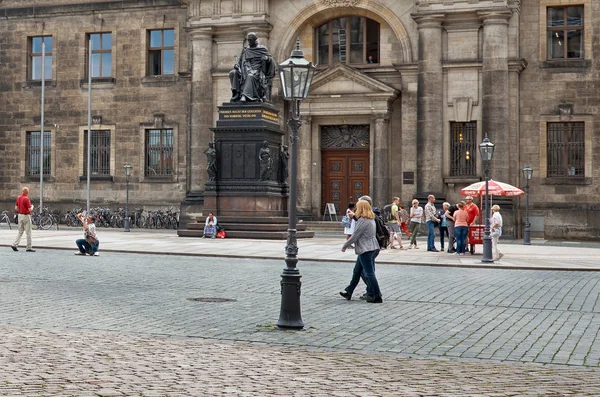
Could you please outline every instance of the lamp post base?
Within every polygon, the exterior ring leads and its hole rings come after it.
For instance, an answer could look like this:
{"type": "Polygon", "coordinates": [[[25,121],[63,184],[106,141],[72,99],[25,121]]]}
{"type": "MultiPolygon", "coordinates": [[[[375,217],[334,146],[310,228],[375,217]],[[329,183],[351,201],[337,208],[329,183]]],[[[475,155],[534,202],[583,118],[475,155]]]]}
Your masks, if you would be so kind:
{"type": "Polygon", "coordinates": [[[290,270],[285,268],[281,276],[281,289],[282,299],[279,319],[276,325],[282,329],[290,329],[299,330],[304,328],[304,324],[302,320],[300,300],[301,280],[300,282],[301,275],[297,269],[290,270]]]}
{"type": "Polygon", "coordinates": [[[483,257],[481,261],[483,263],[494,263],[492,251],[492,240],[490,236],[484,236],[483,243],[483,257]]]}
{"type": "Polygon", "coordinates": [[[523,244],[526,245],[531,245],[531,235],[530,231],[528,227],[527,226],[524,232],[524,239],[523,244]]]}

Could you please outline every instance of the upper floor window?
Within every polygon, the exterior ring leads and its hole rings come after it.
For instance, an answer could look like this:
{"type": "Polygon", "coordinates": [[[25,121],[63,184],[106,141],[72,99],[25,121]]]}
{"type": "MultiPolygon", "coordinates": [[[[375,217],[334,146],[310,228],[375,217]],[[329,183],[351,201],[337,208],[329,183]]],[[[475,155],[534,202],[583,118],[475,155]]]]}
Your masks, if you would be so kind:
{"type": "Polygon", "coordinates": [[[44,80],[52,80],[52,78],[53,40],[52,36],[36,36],[30,38],[29,47],[29,80],[42,80],[42,55],[43,53],[42,44],[45,44],[44,73],[44,80]]]}
{"type": "Polygon", "coordinates": [[[585,177],[585,122],[548,122],[547,127],[547,177],[585,177]]]}
{"type": "Polygon", "coordinates": [[[174,141],[172,129],[149,129],[145,131],[145,177],[168,176],[173,175],[173,147],[174,141]]]}
{"type": "Polygon", "coordinates": [[[476,143],[477,135],[477,122],[452,122],[450,125],[451,138],[450,140],[451,146],[450,150],[451,162],[450,176],[476,176],[476,160],[475,156],[477,152],[477,147],[476,143]]]}
{"type": "Polygon", "coordinates": [[[582,59],[584,56],[584,6],[555,7],[547,7],[547,21],[548,59],[582,59]]]}
{"type": "Polygon", "coordinates": [[[51,175],[51,131],[44,131],[43,156],[41,156],[40,139],[40,131],[34,132],[26,132],[26,176],[40,176],[40,162],[43,157],[43,175],[51,175]]]}
{"type": "Polygon", "coordinates": [[[352,16],[332,20],[316,28],[316,45],[317,63],[321,65],[329,65],[339,62],[347,64],[378,64],[380,61],[379,46],[380,34],[380,26],[378,22],[364,17],[352,16]]]}
{"type": "Polygon", "coordinates": [[[91,78],[112,77],[112,33],[94,33],[88,35],[91,42],[91,48],[87,49],[91,52],[91,78]]]}
{"type": "Polygon", "coordinates": [[[174,38],[175,34],[174,29],[164,29],[160,30],[149,30],[148,63],[148,75],[174,75],[174,38]]]}
{"type": "MultiPolygon", "coordinates": [[[[90,145],[90,176],[110,176],[111,170],[110,171],[111,141],[110,143],[111,134],[111,130],[92,130],[90,145]]],[[[84,133],[83,176],[87,176],[87,152],[88,144],[87,139],[88,133],[87,129],[84,133]]]]}

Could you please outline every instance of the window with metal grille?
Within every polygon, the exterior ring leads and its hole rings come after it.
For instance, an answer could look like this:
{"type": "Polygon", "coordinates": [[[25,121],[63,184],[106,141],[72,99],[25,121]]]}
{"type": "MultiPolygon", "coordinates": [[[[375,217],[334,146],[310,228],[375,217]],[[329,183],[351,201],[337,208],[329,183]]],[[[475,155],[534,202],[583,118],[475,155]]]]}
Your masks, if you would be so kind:
{"type": "Polygon", "coordinates": [[[548,59],[580,59],[584,57],[584,5],[579,6],[559,7],[547,7],[547,37],[548,59]]]}
{"type": "Polygon", "coordinates": [[[163,29],[161,30],[150,30],[148,33],[149,37],[148,54],[148,75],[174,75],[174,50],[175,34],[174,29],[163,29]]]}
{"type": "MultiPolygon", "coordinates": [[[[110,146],[111,130],[92,130],[90,145],[90,176],[110,176],[110,146]]],[[[87,150],[88,146],[87,135],[87,129],[84,133],[84,150],[83,175],[87,177],[87,150]]]]}
{"type": "MultiPolygon", "coordinates": [[[[94,33],[89,35],[89,40],[91,40],[91,48],[88,48],[88,51],[91,51],[92,74],[92,78],[111,77],[112,75],[112,33],[94,33]]],[[[86,76],[89,72],[89,66],[86,70],[86,76]]]]}
{"type": "Polygon", "coordinates": [[[42,43],[45,44],[44,71],[44,80],[52,80],[53,40],[52,36],[38,36],[34,37],[31,37],[29,43],[29,60],[28,64],[29,68],[29,80],[42,80],[42,43]]]}
{"type": "Polygon", "coordinates": [[[585,143],[584,139],[585,133],[585,122],[575,122],[555,123],[547,123],[547,177],[585,177],[585,143]]]}
{"type": "Polygon", "coordinates": [[[477,147],[476,143],[477,135],[477,122],[451,122],[450,126],[451,138],[451,148],[450,152],[451,164],[450,176],[475,176],[477,171],[476,168],[476,159],[477,147]]]}
{"type": "Polygon", "coordinates": [[[148,129],[146,132],[145,143],[146,141],[145,168],[145,176],[149,177],[160,176],[169,176],[173,175],[173,129],[148,129]]]}
{"type": "MultiPolygon", "coordinates": [[[[41,152],[40,147],[40,132],[26,132],[26,176],[40,176],[40,170],[41,152]]],[[[51,133],[48,131],[44,132],[43,153],[43,174],[49,176],[51,173],[51,133]]]]}

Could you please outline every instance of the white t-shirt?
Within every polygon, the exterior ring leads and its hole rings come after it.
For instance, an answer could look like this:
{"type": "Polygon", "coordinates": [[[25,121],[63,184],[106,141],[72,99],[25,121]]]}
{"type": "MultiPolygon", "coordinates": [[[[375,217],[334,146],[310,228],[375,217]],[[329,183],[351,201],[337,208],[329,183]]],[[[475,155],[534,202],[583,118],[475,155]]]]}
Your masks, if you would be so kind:
{"type": "Polygon", "coordinates": [[[503,220],[501,215],[500,212],[494,212],[492,216],[492,223],[491,221],[492,227],[498,227],[502,228],[503,224],[503,220]]]}
{"type": "Polygon", "coordinates": [[[411,210],[412,211],[412,215],[414,215],[416,216],[411,218],[411,222],[414,222],[421,223],[422,221],[423,208],[421,207],[412,207],[411,210]],[[419,215],[421,215],[421,217],[415,217],[419,215]]]}

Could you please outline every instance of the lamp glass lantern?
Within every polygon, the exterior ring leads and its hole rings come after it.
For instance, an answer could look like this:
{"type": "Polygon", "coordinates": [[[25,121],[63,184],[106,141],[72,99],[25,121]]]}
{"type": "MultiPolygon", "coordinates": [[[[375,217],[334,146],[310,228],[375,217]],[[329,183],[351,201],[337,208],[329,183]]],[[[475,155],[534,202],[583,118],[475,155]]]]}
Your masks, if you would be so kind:
{"type": "Polygon", "coordinates": [[[486,134],[486,136],[483,141],[479,146],[480,155],[483,162],[484,161],[492,161],[495,146],[489,139],[486,134]]]}
{"type": "Polygon", "coordinates": [[[306,60],[300,47],[300,41],[297,39],[296,48],[292,53],[291,57],[279,65],[280,77],[282,84],[283,94],[284,100],[295,101],[306,99],[308,95],[315,70],[315,65],[311,62],[306,60]]]}
{"type": "Polygon", "coordinates": [[[124,168],[125,175],[128,179],[131,175],[131,169],[134,167],[128,163],[126,163],[123,168],[124,168]]]}
{"type": "Polygon", "coordinates": [[[522,173],[523,171],[523,176],[526,181],[530,181],[532,178],[533,173],[533,169],[528,165],[527,165],[523,168],[522,173]]]}

